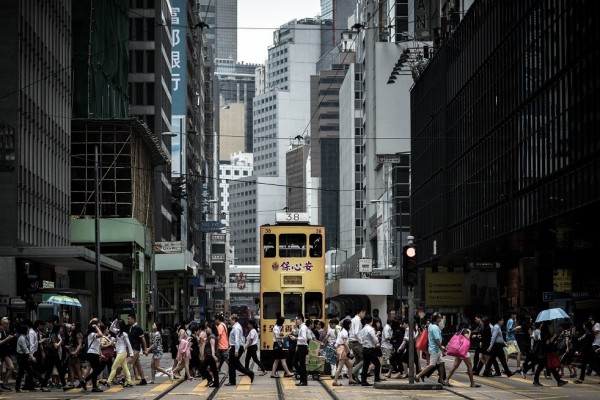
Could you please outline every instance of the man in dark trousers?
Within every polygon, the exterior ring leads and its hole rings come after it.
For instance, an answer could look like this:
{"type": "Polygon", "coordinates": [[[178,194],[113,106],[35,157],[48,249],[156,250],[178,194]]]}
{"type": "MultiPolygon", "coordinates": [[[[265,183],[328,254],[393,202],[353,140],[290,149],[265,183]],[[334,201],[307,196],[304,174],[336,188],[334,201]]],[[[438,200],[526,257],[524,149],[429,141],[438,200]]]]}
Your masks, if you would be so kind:
{"type": "Polygon", "coordinates": [[[238,321],[239,319],[236,314],[232,314],[230,318],[230,322],[232,326],[229,336],[229,382],[224,384],[227,386],[236,386],[236,370],[250,377],[251,383],[254,381],[254,373],[241,365],[240,358],[243,353],[245,341],[244,342],[243,330],[238,321]]]}

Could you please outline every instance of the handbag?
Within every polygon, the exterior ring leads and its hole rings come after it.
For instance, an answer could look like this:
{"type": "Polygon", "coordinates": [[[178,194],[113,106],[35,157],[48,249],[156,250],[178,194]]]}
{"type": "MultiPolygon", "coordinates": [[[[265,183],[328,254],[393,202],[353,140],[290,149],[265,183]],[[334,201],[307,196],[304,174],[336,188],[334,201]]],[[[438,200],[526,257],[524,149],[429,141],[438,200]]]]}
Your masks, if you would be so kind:
{"type": "Polygon", "coordinates": [[[463,358],[467,357],[469,351],[470,345],[470,340],[465,337],[462,330],[461,331],[452,336],[447,346],[447,355],[455,357],[463,358]]]}
{"type": "Polygon", "coordinates": [[[555,369],[560,367],[560,358],[558,353],[556,352],[548,352],[546,356],[546,367],[549,369],[555,369]]]}
{"type": "Polygon", "coordinates": [[[516,346],[512,343],[509,344],[503,348],[504,353],[506,357],[507,357],[512,354],[517,353],[517,351],[516,346]]]}
{"type": "Polygon", "coordinates": [[[115,347],[111,345],[112,346],[105,347],[101,349],[101,354],[103,359],[108,360],[113,359],[115,355],[115,347]]]}
{"type": "Polygon", "coordinates": [[[428,333],[427,331],[423,331],[419,337],[416,346],[417,349],[423,352],[428,352],[429,339],[428,338],[428,333]]]}

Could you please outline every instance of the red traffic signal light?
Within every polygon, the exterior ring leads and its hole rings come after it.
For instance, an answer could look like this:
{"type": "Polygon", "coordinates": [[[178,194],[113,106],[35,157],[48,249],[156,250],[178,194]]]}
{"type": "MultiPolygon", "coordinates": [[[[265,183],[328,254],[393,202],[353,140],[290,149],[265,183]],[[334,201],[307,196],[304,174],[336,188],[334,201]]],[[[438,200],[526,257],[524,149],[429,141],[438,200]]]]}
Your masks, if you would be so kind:
{"type": "Polygon", "coordinates": [[[416,286],[418,282],[418,272],[417,255],[417,251],[416,246],[412,245],[408,245],[403,247],[403,280],[406,286],[416,286]]]}

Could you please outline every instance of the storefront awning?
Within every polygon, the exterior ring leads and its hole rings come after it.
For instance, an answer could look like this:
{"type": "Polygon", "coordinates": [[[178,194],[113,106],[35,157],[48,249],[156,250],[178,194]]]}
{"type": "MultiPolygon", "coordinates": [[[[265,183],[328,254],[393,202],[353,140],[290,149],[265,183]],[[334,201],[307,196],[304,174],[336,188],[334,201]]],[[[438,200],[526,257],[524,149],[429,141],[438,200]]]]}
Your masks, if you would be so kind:
{"type": "MultiPolygon", "coordinates": [[[[0,247],[0,257],[16,257],[64,268],[70,271],[95,271],[95,252],[82,246],[68,246],[66,247],[0,247]]],[[[100,266],[102,271],[112,271],[121,272],[123,269],[122,263],[100,254],[100,266]]]]}

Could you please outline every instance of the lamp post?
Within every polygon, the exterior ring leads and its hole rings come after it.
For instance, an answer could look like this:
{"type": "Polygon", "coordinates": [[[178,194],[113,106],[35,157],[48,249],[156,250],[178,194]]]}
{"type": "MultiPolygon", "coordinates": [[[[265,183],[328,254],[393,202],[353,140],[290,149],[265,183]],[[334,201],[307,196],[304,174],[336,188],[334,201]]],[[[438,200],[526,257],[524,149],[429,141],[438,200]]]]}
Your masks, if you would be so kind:
{"type": "Polygon", "coordinates": [[[345,260],[343,261],[346,261],[348,257],[347,255],[347,251],[342,249],[332,247],[330,250],[335,251],[334,264],[334,270],[335,280],[337,280],[337,255],[338,251],[343,251],[345,254],[345,260]]]}

